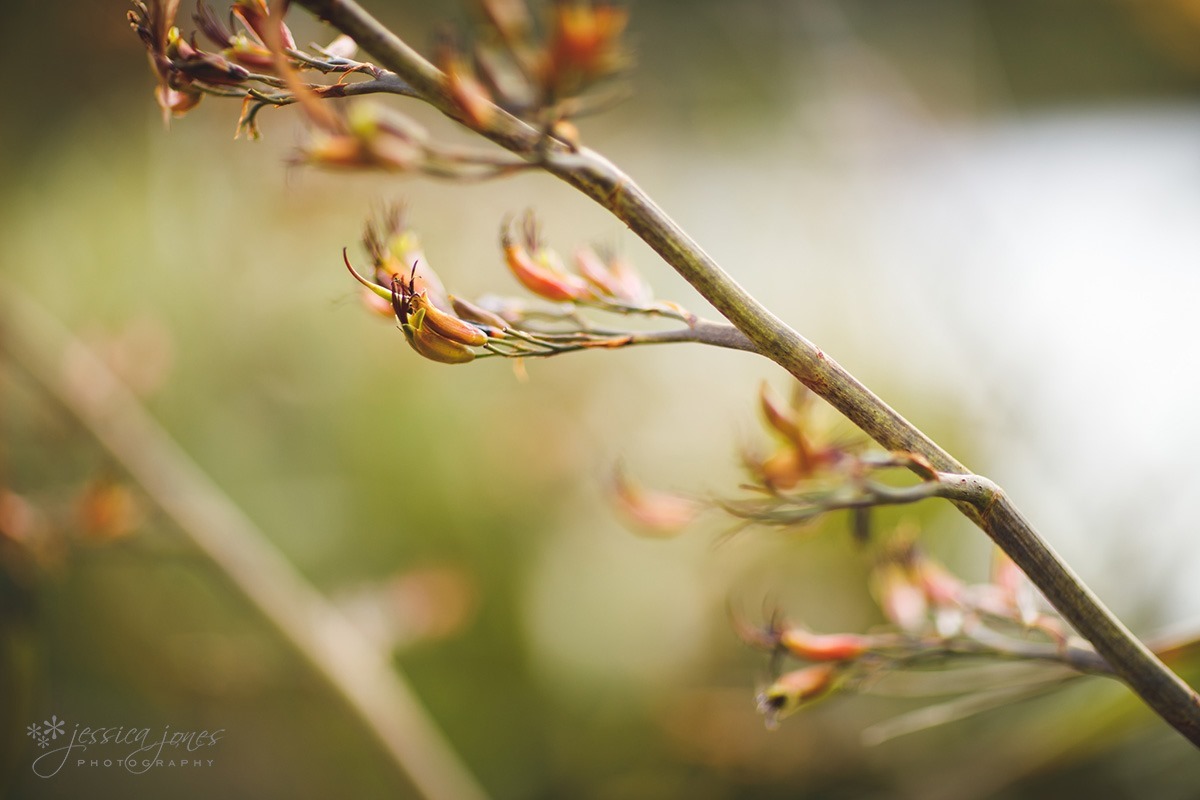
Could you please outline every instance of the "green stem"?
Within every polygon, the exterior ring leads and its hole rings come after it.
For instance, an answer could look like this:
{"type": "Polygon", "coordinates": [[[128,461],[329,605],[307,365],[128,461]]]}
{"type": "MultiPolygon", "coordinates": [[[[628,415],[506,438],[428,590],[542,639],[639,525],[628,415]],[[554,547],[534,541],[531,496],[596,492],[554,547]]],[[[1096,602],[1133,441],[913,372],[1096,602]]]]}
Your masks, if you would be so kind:
{"type": "MultiPolygon", "coordinates": [[[[630,178],[598,153],[587,148],[572,149],[545,138],[543,133],[496,107],[486,129],[477,132],[505,148],[543,166],[548,171],[583,192],[624,222],[752,342],[761,353],[780,365],[886,449],[919,453],[941,472],[970,474],[958,461],[868,389],[830,357],[767,310],[729,275],[630,178]]],[[[998,488],[957,504],[1027,575],[1065,619],[1091,643],[1115,672],[1160,716],[1200,748],[1200,697],[1174,674],[1109,611],[1041,537],[998,488]]],[[[433,65],[351,0],[296,0],[305,7],[351,37],[382,66],[396,73],[429,103],[453,119],[464,121],[446,90],[444,77],[433,65]]]]}

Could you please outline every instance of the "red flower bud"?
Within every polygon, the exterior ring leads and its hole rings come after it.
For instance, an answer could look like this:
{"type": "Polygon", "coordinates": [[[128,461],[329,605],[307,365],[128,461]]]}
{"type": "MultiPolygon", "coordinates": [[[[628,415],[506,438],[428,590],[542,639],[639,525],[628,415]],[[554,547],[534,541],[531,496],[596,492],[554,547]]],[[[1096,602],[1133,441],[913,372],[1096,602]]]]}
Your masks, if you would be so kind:
{"type": "Polygon", "coordinates": [[[507,223],[502,230],[502,244],[507,264],[514,275],[528,290],[539,296],[552,301],[570,302],[592,298],[594,294],[587,282],[581,277],[554,269],[548,264],[549,258],[536,260],[525,247],[518,243],[510,231],[510,227],[507,223]]]}
{"type": "Polygon", "coordinates": [[[858,658],[869,650],[869,641],[866,637],[855,634],[816,634],[801,627],[789,627],[780,633],[780,642],[793,656],[810,661],[850,661],[858,658]]]}

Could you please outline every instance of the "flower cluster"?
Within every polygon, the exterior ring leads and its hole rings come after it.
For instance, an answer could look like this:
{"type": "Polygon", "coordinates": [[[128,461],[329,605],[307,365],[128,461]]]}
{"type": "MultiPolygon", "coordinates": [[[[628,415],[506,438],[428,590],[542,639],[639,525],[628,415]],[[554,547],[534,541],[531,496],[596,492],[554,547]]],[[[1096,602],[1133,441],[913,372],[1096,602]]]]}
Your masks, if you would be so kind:
{"type": "Polygon", "coordinates": [[[372,262],[371,278],[362,275],[343,252],[344,264],[364,288],[367,306],[375,312],[396,319],[409,345],[424,358],[441,363],[466,363],[481,357],[543,357],[592,348],[614,348],[665,341],[687,340],[703,323],[676,303],[654,300],[647,285],[625,259],[582,246],[574,253],[575,272],[567,269],[558,253],[541,243],[534,215],[526,215],[519,237],[512,222],[505,222],[500,239],[505,262],[513,276],[540,300],[531,302],[515,298],[487,296],[471,301],[447,293],[425,256],[416,234],[407,226],[401,206],[392,206],[367,225],[362,244],[372,262]],[[634,331],[598,327],[580,312],[588,308],[621,315],[638,315],[675,319],[688,327],[669,331],[634,331]]]}
{"type": "MultiPolygon", "coordinates": [[[[706,506],[723,510],[739,520],[739,528],[754,525],[799,529],[835,511],[849,511],[852,533],[870,562],[870,589],[887,625],[867,633],[816,633],[775,613],[762,628],[735,618],[735,626],[743,641],[774,654],[774,664],[790,658],[804,663],[793,669],[784,669],[758,694],[758,706],[771,728],[791,713],[842,691],[871,692],[895,675],[955,670],[984,659],[1033,662],[1042,668],[1035,675],[1021,677],[1031,693],[1048,689],[1057,682],[1085,673],[1109,674],[1109,666],[1047,606],[1013,562],[998,550],[990,580],[969,586],[918,545],[914,523],[903,523],[893,531],[872,530],[871,511],[879,506],[911,503],[930,498],[964,499],[962,476],[940,473],[915,454],[870,452],[855,442],[837,441],[815,424],[812,396],[799,385],[789,404],[763,384],[758,404],[774,445],[767,452],[746,451],[742,457],[750,479],[743,487],[748,496],[701,501],[636,486],[619,470],[614,491],[617,507],[639,532],[663,536],[678,533],[706,506]],[[894,475],[902,470],[916,479],[894,475]]],[[[956,691],[997,690],[994,675],[973,687],[962,678],[945,683],[956,691]]]]}
{"type": "MultiPolygon", "coordinates": [[[[558,122],[590,109],[584,96],[590,88],[623,71],[630,59],[620,40],[628,20],[628,11],[610,3],[591,0],[557,0],[550,5],[543,31],[539,34],[531,11],[523,0],[481,0],[484,25],[468,57],[453,36],[444,34],[438,48],[436,61],[445,74],[447,90],[460,109],[465,120],[475,128],[487,127],[494,104],[513,114],[551,126],[560,137],[567,131],[558,122]]],[[[597,101],[602,104],[614,99],[601,97],[597,101]]]]}
{"type": "MultiPolygon", "coordinates": [[[[234,0],[226,22],[201,0],[192,21],[207,43],[202,45],[196,32],[187,38],[176,24],[180,0],[135,0],[127,16],[131,26],[144,45],[157,80],[155,95],[165,122],[194,108],[206,94],[244,99],[237,130],[257,138],[256,115],[263,106],[288,104],[302,99],[289,89],[302,88],[314,97],[339,97],[369,89],[386,90],[389,74],[372,65],[352,59],[357,47],[351,39],[341,35],[326,47],[313,46],[314,54],[298,49],[290,31],[283,21],[272,17],[266,0],[234,0]],[[359,72],[371,79],[369,83],[327,85],[298,82],[294,74],[298,70],[345,75],[359,72]]],[[[392,85],[393,92],[402,88],[392,85]]]]}
{"type": "MultiPolygon", "coordinates": [[[[872,590],[890,626],[868,633],[819,634],[777,616],[762,628],[737,620],[738,633],[751,645],[806,664],[783,672],[758,694],[758,706],[769,726],[819,699],[844,691],[872,692],[900,674],[923,676],[940,673],[942,680],[929,694],[970,695],[978,690],[996,691],[996,675],[989,673],[979,683],[971,680],[981,659],[1021,661],[1042,666],[1020,676],[1020,690],[1031,695],[1083,673],[1109,674],[1109,667],[1086,642],[1068,634],[1066,625],[1056,614],[1046,611],[1027,581],[998,550],[992,579],[979,585],[966,585],[925,552],[908,536],[898,535],[883,547],[872,568],[872,590]]],[[[975,702],[972,707],[980,711],[986,706],[975,702]]],[[[1004,693],[1010,699],[1017,693],[1004,693]]]]}
{"type": "MultiPolygon", "coordinates": [[[[375,94],[419,95],[409,85],[388,70],[354,59],[357,45],[342,34],[328,45],[299,49],[287,25],[273,14],[266,0],[234,0],[226,21],[201,0],[193,17],[197,32],[186,37],[176,23],[180,0],[134,0],[127,20],[146,48],[157,81],[155,95],[166,122],[193,109],[206,94],[243,100],[236,132],[258,138],[258,113],[265,107],[299,104],[314,133],[293,161],[327,167],[421,172],[441,177],[473,179],[492,177],[531,167],[528,160],[433,142],[426,129],[404,114],[378,104],[358,101],[341,110],[327,107],[321,100],[375,94]],[[336,84],[311,81],[300,74],[314,72],[339,76],[336,84]]],[[[588,109],[579,96],[593,85],[618,72],[628,60],[618,42],[628,16],[625,11],[607,3],[557,2],[550,7],[544,36],[537,36],[530,11],[521,0],[484,0],[484,31],[468,57],[454,35],[444,31],[434,50],[434,60],[441,70],[452,116],[476,130],[487,130],[498,107],[543,126],[546,132],[570,143],[576,138],[565,119],[588,109]]]]}

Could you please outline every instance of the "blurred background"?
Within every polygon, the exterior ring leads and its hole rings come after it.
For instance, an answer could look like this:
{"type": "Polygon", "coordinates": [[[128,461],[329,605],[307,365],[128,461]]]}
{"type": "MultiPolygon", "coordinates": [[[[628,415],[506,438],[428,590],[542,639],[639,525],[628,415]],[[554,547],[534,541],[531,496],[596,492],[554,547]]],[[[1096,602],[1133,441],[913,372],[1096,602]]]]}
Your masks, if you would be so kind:
{"type": "MultiPolygon", "coordinates": [[[[387,649],[465,762],[495,798],[1044,797],[1195,797],[1200,764],[1185,742],[1104,681],[871,748],[860,732],[916,705],[874,697],[835,698],[766,731],[753,703],[769,665],[734,636],[726,608],[777,606],[818,630],[862,630],[881,622],[841,519],[806,532],[754,531],[727,539],[719,519],[668,542],[634,537],[613,514],[604,489],[615,460],[652,486],[705,493],[737,484],[739,445],[763,441],[754,400],[761,379],[787,392],[785,377],[762,358],[685,346],[572,356],[528,364],[528,381],[498,361],[450,368],[417,359],[391,325],[367,315],[338,258],[381,202],[404,198],[431,263],[455,294],[517,293],[495,242],[504,215],[536,208],[552,246],[609,243],[636,262],[660,295],[706,314],[696,295],[613,219],[553,178],[536,175],[462,186],[411,178],[328,174],[284,164],[304,135],[293,112],[263,112],[263,142],[233,141],[238,103],[210,98],[164,132],[143,50],[116,3],[19,4],[6,10],[7,112],[0,116],[0,254],[5,284],[56,317],[133,388],[143,405],[298,571],[387,649]]],[[[631,101],[580,124],[583,138],[627,171],[744,285],[965,462],[1002,484],[1076,570],[1140,634],[1200,628],[1200,544],[1195,536],[1200,322],[1200,2],[806,0],[744,3],[644,0],[633,5],[629,38],[637,57],[631,101]]],[[[405,797],[413,791],[344,703],[27,369],[5,354],[0,370],[0,794],[13,797],[405,797]],[[72,770],[41,780],[29,768],[38,751],[25,728],[54,714],[72,724],[225,731],[210,768],[175,771],[72,770]]],[[[971,581],[986,576],[988,544],[958,516],[932,506],[885,518],[919,520],[929,549],[971,581]]],[[[415,46],[427,47],[438,22],[468,18],[459,4],[367,4],[415,46]]],[[[328,41],[330,34],[295,11],[297,39],[328,41]]],[[[452,127],[409,102],[404,109],[451,137],[452,127]]]]}

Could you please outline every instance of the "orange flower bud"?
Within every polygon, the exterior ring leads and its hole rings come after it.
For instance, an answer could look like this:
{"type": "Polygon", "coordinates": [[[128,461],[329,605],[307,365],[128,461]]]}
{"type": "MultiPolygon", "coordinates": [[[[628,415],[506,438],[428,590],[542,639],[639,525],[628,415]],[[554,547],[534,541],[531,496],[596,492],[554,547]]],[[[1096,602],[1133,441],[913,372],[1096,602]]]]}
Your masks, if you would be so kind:
{"type": "Polygon", "coordinates": [[[797,450],[789,446],[778,451],[768,458],[753,466],[762,481],[767,487],[777,490],[787,490],[795,487],[809,474],[803,463],[797,450]]]}
{"type": "Polygon", "coordinates": [[[775,728],[779,721],[797,711],[803,706],[832,693],[837,687],[838,668],[836,664],[826,663],[807,667],[784,674],[758,696],[757,701],[759,711],[765,715],[768,728],[775,728]]]}
{"type": "Polygon", "coordinates": [[[410,346],[424,357],[443,363],[467,363],[477,356],[470,347],[485,344],[488,336],[478,327],[440,310],[432,304],[424,292],[414,293],[412,277],[407,282],[400,276],[393,278],[390,290],[369,281],[355,270],[344,248],[343,253],[344,263],[354,278],[368,290],[378,296],[389,298],[393,311],[410,346]]]}
{"type": "Polygon", "coordinates": [[[605,3],[595,5],[563,0],[555,4],[552,14],[550,39],[543,83],[560,91],[573,91],[577,82],[590,80],[611,72],[619,66],[622,60],[618,40],[628,21],[627,11],[605,3]]]}
{"type": "Polygon", "coordinates": [[[783,630],[780,635],[780,643],[794,656],[811,661],[847,661],[857,659],[869,650],[869,641],[866,637],[855,634],[816,634],[801,627],[790,627],[783,630]]]}
{"type": "Polygon", "coordinates": [[[464,59],[448,34],[443,36],[437,50],[437,65],[444,72],[447,92],[461,111],[466,122],[476,129],[486,128],[494,113],[494,107],[489,93],[476,77],[472,68],[464,59]]]}
{"type": "Polygon", "coordinates": [[[412,317],[408,323],[402,323],[401,327],[410,346],[422,356],[436,362],[454,364],[471,362],[475,357],[475,352],[462,343],[446,338],[437,333],[429,326],[424,324],[424,309],[412,317]]]}
{"type": "Polygon", "coordinates": [[[587,282],[579,276],[552,269],[546,263],[546,258],[540,262],[532,257],[527,249],[516,241],[506,223],[502,231],[502,244],[507,264],[514,275],[528,290],[539,296],[552,301],[570,302],[592,298],[594,294],[587,282]]]}
{"type": "Polygon", "coordinates": [[[423,291],[409,296],[409,313],[424,312],[423,324],[439,336],[464,345],[473,346],[480,346],[486,343],[488,337],[480,328],[453,315],[440,310],[430,302],[423,291]]]}

